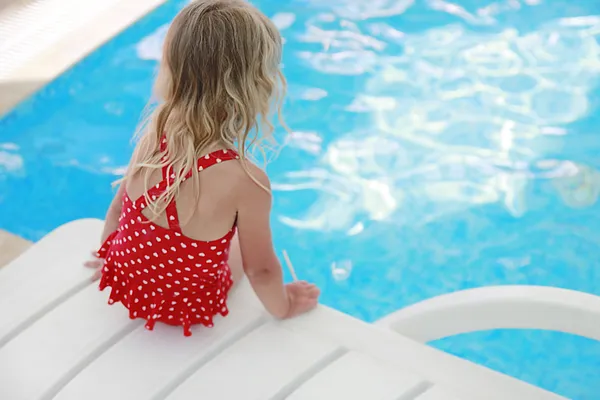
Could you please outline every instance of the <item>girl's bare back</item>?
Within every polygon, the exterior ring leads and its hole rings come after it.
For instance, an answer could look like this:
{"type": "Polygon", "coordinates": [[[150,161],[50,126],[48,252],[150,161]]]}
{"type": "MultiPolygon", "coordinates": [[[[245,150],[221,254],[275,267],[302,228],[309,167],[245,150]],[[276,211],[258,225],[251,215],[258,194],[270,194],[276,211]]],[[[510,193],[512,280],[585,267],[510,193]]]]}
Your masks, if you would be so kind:
{"type": "MultiPolygon", "coordinates": [[[[241,197],[240,188],[247,184],[248,177],[238,161],[219,163],[198,173],[195,186],[190,179],[181,184],[176,199],[176,208],[179,216],[182,233],[189,238],[201,241],[211,241],[222,237],[236,225],[237,219],[237,203],[241,197]]],[[[126,191],[130,198],[135,199],[143,195],[146,191],[146,183],[141,173],[129,179],[126,185],[126,191]]],[[[234,249],[230,263],[234,282],[238,282],[244,274],[241,262],[238,256],[239,252],[239,241],[236,233],[232,242],[234,249]]],[[[165,214],[154,215],[149,208],[143,211],[148,219],[153,219],[156,224],[166,228],[170,227],[165,214]]],[[[162,179],[161,171],[154,171],[149,180],[150,187],[159,183],[162,179]]]]}

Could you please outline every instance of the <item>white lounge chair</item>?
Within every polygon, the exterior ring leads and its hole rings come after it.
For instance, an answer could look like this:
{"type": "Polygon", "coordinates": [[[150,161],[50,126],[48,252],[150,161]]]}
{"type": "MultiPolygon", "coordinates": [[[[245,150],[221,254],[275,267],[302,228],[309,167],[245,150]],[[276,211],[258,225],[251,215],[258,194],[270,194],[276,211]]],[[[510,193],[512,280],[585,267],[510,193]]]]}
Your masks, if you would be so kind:
{"type": "MultiPolygon", "coordinates": [[[[445,313],[456,315],[456,310],[478,304],[483,308],[507,310],[501,295],[483,302],[476,292],[434,301],[402,310],[376,324],[368,324],[325,307],[297,319],[279,322],[268,317],[245,282],[236,288],[230,298],[230,316],[218,321],[213,329],[195,328],[191,337],[184,338],[180,329],[157,324],[153,332],[145,331],[142,322],[129,320],[123,306],[106,306],[107,293],[101,292],[89,281],[90,271],[81,266],[97,243],[103,222],[96,220],[80,220],[60,227],[0,271],[0,399],[15,400],[55,399],[60,400],[122,399],[127,400],[163,399],[254,400],[286,399],[299,400],[376,399],[403,400],[550,400],[562,397],[419,343],[468,330],[498,327],[493,324],[446,318],[445,313]]],[[[542,308],[546,317],[555,312],[555,307],[580,313],[571,319],[578,328],[568,329],[541,316],[536,320],[542,328],[565,330],[600,339],[598,328],[587,319],[598,316],[600,300],[594,296],[562,291],[556,302],[550,289],[540,289],[548,300],[542,308]]],[[[502,326],[531,327],[529,322],[510,323],[508,314],[500,312],[502,326]]],[[[569,311],[559,315],[569,317],[569,311]]]]}

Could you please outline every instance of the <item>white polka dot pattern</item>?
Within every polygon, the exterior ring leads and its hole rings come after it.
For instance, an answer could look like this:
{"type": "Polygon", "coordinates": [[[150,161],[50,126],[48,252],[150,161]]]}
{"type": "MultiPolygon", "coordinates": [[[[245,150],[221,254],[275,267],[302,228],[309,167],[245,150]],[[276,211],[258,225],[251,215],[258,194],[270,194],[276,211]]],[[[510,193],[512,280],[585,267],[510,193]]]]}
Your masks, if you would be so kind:
{"type": "MultiPolygon", "coordinates": [[[[214,316],[218,314],[225,316],[229,313],[226,305],[227,295],[232,283],[228,260],[231,240],[235,232],[235,226],[224,237],[208,242],[193,240],[180,233],[176,214],[176,229],[164,228],[146,219],[141,212],[147,205],[144,195],[134,202],[125,193],[119,227],[106,241],[98,252],[98,256],[105,259],[102,277],[100,283],[100,290],[111,287],[109,305],[119,301],[130,310],[130,317],[147,319],[146,328],[152,330],[156,321],[183,327],[185,336],[191,336],[190,326],[197,323],[212,328],[214,316]]],[[[211,153],[198,161],[198,167],[205,169],[217,163],[238,158],[236,153],[230,150],[211,153]]],[[[159,195],[168,183],[164,181],[149,191],[148,196],[159,195]]]]}

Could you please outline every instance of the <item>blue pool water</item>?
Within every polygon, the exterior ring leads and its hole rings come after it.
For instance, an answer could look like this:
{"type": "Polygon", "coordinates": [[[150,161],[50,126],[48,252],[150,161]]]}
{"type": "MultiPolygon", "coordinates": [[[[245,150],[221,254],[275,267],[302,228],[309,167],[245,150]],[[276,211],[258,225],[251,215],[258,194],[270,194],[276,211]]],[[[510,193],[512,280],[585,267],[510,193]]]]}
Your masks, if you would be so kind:
{"type": "MultiPolygon", "coordinates": [[[[285,71],[290,83],[286,120],[296,133],[291,137],[278,136],[288,144],[269,168],[276,196],[273,223],[278,248],[287,248],[302,278],[317,282],[323,289],[323,303],[371,322],[400,307],[455,290],[494,284],[534,284],[556,286],[600,294],[600,205],[600,132],[600,3],[592,1],[544,0],[413,0],[259,0],[255,3],[278,24],[285,38],[285,71]]],[[[81,217],[102,217],[112,195],[110,184],[123,170],[131,153],[130,138],[149,93],[166,24],[185,3],[171,0],[93,54],[0,120],[0,227],[35,241],[58,225],[81,217]]],[[[600,399],[600,344],[563,334],[532,331],[495,331],[464,335],[439,341],[433,345],[575,399],[600,399]]]]}

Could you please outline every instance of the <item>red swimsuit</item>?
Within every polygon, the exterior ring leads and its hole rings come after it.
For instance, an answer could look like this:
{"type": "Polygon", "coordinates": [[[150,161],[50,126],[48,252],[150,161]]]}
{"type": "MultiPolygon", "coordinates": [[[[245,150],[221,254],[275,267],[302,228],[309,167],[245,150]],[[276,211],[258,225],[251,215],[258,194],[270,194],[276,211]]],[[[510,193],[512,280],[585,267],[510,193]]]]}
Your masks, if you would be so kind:
{"type": "MultiPolygon", "coordinates": [[[[235,226],[222,238],[211,241],[200,241],[189,238],[182,234],[174,200],[165,208],[169,229],[162,227],[147,219],[141,212],[147,205],[144,195],[133,201],[124,193],[122,210],[117,231],[111,234],[98,252],[98,256],[105,260],[100,286],[100,291],[108,286],[112,288],[108,304],[120,301],[127,308],[131,319],[140,318],[147,320],[146,328],[152,330],[156,321],[183,327],[185,336],[191,336],[190,325],[200,324],[213,327],[213,317],[218,314],[227,315],[227,294],[232,285],[231,272],[228,265],[228,256],[231,240],[235,232],[235,226]]],[[[236,152],[229,150],[219,150],[197,160],[199,171],[221,162],[239,158],[236,152]]],[[[163,171],[163,180],[147,192],[153,200],[162,193],[173,180],[173,175],[167,179],[167,167],[163,171]]],[[[190,170],[185,179],[191,176],[190,170]]]]}

